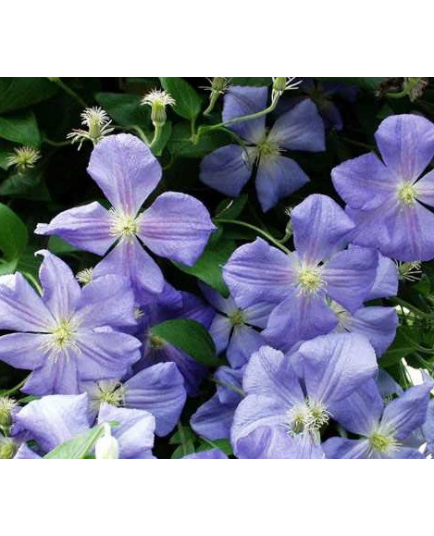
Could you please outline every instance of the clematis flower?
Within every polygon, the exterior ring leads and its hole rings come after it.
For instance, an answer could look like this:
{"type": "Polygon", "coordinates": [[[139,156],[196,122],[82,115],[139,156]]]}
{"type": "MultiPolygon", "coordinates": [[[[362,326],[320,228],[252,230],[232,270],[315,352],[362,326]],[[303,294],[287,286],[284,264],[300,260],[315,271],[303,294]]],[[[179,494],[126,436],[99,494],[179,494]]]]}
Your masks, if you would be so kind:
{"type": "Polygon", "coordinates": [[[124,134],[106,137],[96,145],[92,153],[88,169],[89,173],[107,197],[113,208],[108,210],[96,202],[60,213],[48,224],[38,224],[35,233],[43,235],[57,235],[79,248],[103,256],[115,244],[115,246],[97,267],[98,275],[117,274],[129,277],[138,293],[144,292],[159,293],[163,290],[164,278],[159,267],[143,248],[142,243],[157,255],[188,265],[193,265],[201,254],[215,226],[211,222],[208,212],[201,202],[186,194],[171,192],[161,194],[148,209],[139,214],[141,206],[157,186],[161,178],[161,166],[148,147],[135,136],[124,134]]]}
{"type": "Polygon", "coordinates": [[[346,398],[335,405],[334,410],[334,415],[349,432],[362,436],[361,439],[331,438],[323,446],[328,458],[372,458],[376,459],[405,458],[424,458],[416,448],[406,446],[406,440],[419,428],[425,423],[430,395],[433,385],[432,381],[410,388],[397,398],[385,405],[378,389],[374,381],[369,381],[346,398]]]}
{"type": "Polygon", "coordinates": [[[269,318],[267,328],[261,335],[270,343],[288,351],[295,343],[332,331],[338,324],[338,319],[326,300],[333,300],[352,313],[358,310],[367,297],[375,280],[378,261],[377,252],[371,249],[355,247],[345,250],[349,237],[354,225],[341,208],[331,199],[322,195],[311,195],[292,211],[292,223],[296,252],[287,254],[269,245],[259,238],[250,244],[243,245],[235,251],[223,269],[224,279],[237,305],[242,308],[248,307],[258,302],[270,301],[276,305],[269,318]]]}
{"type": "MultiPolygon", "coordinates": [[[[325,150],[324,126],[316,108],[312,101],[307,99],[277,119],[269,133],[266,128],[266,120],[265,116],[256,119],[233,124],[228,127],[243,140],[244,147],[233,144],[219,148],[204,158],[201,164],[200,180],[207,185],[216,190],[232,197],[238,196],[245,185],[253,174],[254,165],[257,164],[255,183],[259,200],[264,213],[272,208],[280,199],[288,196],[308,182],[309,178],[295,161],[281,154],[283,150],[318,152],[325,150]]],[[[232,86],[224,96],[223,121],[225,122],[241,116],[253,114],[266,108],[268,92],[268,88],[240,87],[232,86]]]]}
{"type": "Polygon", "coordinates": [[[134,372],[138,372],[158,363],[174,362],[183,376],[187,392],[191,397],[198,394],[199,385],[208,372],[208,367],[196,361],[184,352],[158,337],[150,333],[150,328],[167,320],[187,318],[199,322],[208,330],[215,312],[199,298],[191,293],[167,290],[164,298],[142,307],[143,315],[138,336],[143,342],[142,358],[134,367],[134,372]],[[181,306],[176,297],[181,297],[181,306]]]}
{"type": "Polygon", "coordinates": [[[420,261],[429,260],[434,257],[434,216],[425,206],[434,207],[434,170],[421,177],[434,155],[434,124],[420,116],[403,114],[389,117],[382,122],[375,135],[382,161],[373,152],[345,162],[332,170],[332,178],[335,188],[347,204],[347,212],[357,226],[352,235],[352,241],[357,244],[377,248],[385,255],[398,260],[407,261],[420,261]]]}
{"type": "Polygon", "coordinates": [[[217,292],[205,285],[201,285],[202,291],[208,301],[217,311],[209,329],[210,334],[214,341],[218,355],[226,350],[227,359],[233,368],[241,368],[246,364],[252,354],[265,344],[264,340],[255,328],[266,328],[268,317],[274,305],[266,302],[253,305],[241,310],[230,296],[225,299],[217,292]]]}
{"type": "Polygon", "coordinates": [[[176,425],[178,421],[186,400],[186,393],[183,377],[174,363],[159,363],[143,370],[125,381],[115,380],[102,380],[95,382],[86,382],[82,386],[89,396],[92,415],[96,415],[101,405],[105,403],[115,407],[121,407],[145,410],[151,413],[156,419],[156,435],[164,436],[171,432],[176,425]]]}
{"type": "Polygon", "coordinates": [[[0,359],[14,367],[33,371],[22,388],[27,394],[40,395],[55,393],[70,394],[79,393],[79,381],[122,377],[131,365],[140,358],[140,343],[136,338],[115,330],[125,327],[137,325],[134,316],[134,296],[128,281],[117,276],[105,276],[81,288],[69,267],[62,261],[47,251],[40,251],[44,258],[39,273],[44,293],[40,297],[20,273],[0,277],[0,329],[18,332],[0,336],[0,359]]]}
{"type": "Polygon", "coordinates": [[[214,375],[217,385],[216,393],[206,402],[192,415],[190,422],[192,428],[197,434],[206,438],[212,441],[222,439],[230,439],[230,432],[235,411],[243,397],[242,384],[244,369],[232,369],[228,367],[220,367],[214,375]]]}
{"type": "MultiPolygon", "coordinates": [[[[20,447],[15,458],[22,459],[39,458],[65,442],[89,430],[92,424],[88,418],[88,398],[86,394],[79,395],[50,395],[31,402],[21,410],[17,417],[17,421],[37,444],[37,451],[30,449],[25,443],[20,447]]],[[[119,457],[127,459],[152,458],[152,449],[154,442],[155,419],[148,411],[112,407],[107,404],[103,404],[100,409],[97,420],[98,424],[115,422],[119,425],[112,428],[111,433],[118,443],[119,449],[119,457]]]]}
{"type": "Polygon", "coordinates": [[[344,400],[360,386],[374,375],[377,369],[376,359],[374,350],[365,338],[354,334],[329,334],[304,343],[300,347],[296,356],[298,363],[297,367],[302,373],[301,378],[296,372],[290,359],[282,353],[269,347],[264,347],[252,357],[246,368],[242,386],[247,396],[241,401],[235,413],[232,429],[232,445],[238,458],[323,458],[324,454],[321,445],[321,432],[328,424],[331,418],[336,419],[335,410],[337,403],[344,400]]]}

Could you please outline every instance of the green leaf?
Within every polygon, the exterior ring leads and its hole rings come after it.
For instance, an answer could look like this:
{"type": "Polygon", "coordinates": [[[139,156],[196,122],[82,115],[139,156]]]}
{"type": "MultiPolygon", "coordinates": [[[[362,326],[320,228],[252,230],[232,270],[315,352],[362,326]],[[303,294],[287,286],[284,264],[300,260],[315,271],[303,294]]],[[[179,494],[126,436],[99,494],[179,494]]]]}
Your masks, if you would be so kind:
{"type": "Polygon", "coordinates": [[[214,343],[211,337],[205,328],[199,323],[193,320],[187,319],[178,319],[174,320],[169,320],[152,327],[150,331],[151,335],[157,337],[183,351],[200,363],[209,366],[216,366],[220,363],[217,357],[214,343]]]}
{"type": "Polygon", "coordinates": [[[195,119],[200,114],[202,101],[200,96],[196,92],[186,81],[181,78],[173,77],[160,77],[161,84],[166,91],[169,92],[176,102],[173,108],[176,113],[180,116],[191,121],[195,119]]]}
{"type": "Polygon", "coordinates": [[[77,248],[73,246],[58,236],[54,235],[49,238],[48,245],[48,250],[57,255],[68,254],[77,251],[77,248]]]}
{"type": "Polygon", "coordinates": [[[194,276],[206,283],[226,297],[229,293],[222,276],[222,268],[226,263],[230,256],[236,248],[236,241],[224,239],[216,240],[211,239],[201,256],[193,266],[188,266],[178,263],[173,263],[183,272],[194,276]]]}
{"type": "Polygon", "coordinates": [[[240,216],[248,200],[248,195],[243,193],[240,197],[233,199],[226,199],[221,202],[218,206],[216,210],[216,218],[220,217],[224,219],[235,220],[240,216]]]}
{"type": "Polygon", "coordinates": [[[411,342],[416,338],[412,333],[411,327],[403,326],[399,326],[396,337],[393,343],[383,356],[379,360],[380,365],[387,368],[395,364],[412,353],[417,350],[417,341],[411,342]]]}
{"type": "Polygon", "coordinates": [[[4,180],[0,185],[0,195],[14,198],[29,199],[33,201],[50,201],[50,194],[43,180],[42,173],[35,169],[33,170],[29,170],[24,173],[14,173],[4,180]]]}
{"type": "Polygon", "coordinates": [[[317,80],[323,80],[343,83],[349,85],[357,86],[366,91],[371,92],[375,92],[379,87],[381,83],[388,79],[385,77],[362,77],[360,78],[356,77],[350,78],[352,77],[337,77],[339,78],[331,77],[316,77],[317,80]]]}
{"type": "Polygon", "coordinates": [[[57,92],[57,86],[46,78],[38,77],[18,77],[12,78],[4,77],[0,77],[0,114],[20,109],[37,103],[50,98],[57,92]]]}
{"type": "Polygon", "coordinates": [[[88,453],[102,435],[104,430],[104,425],[102,424],[84,433],[77,436],[60,445],[44,456],[44,459],[84,459],[88,453]]]}
{"type": "Polygon", "coordinates": [[[94,96],[96,100],[117,124],[124,126],[129,126],[136,125],[140,127],[146,127],[149,133],[151,132],[150,109],[148,106],[144,106],[140,105],[141,99],[140,95],[112,93],[98,93],[94,96]]]}
{"type": "Polygon", "coordinates": [[[272,79],[271,77],[235,77],[231,79],[231,85],[238,86],[247,86],[262,87],[271,85],[272,79]]]}
{"type": "Polygon", "coordinates": [[[0,138],[21,144],[33,147],[38,147],[41,141],[38,126],[33,112],[24,112],[19,114],[3,116],[0,117],[0,138]]]}
{"type": "Polygon", "coordinates": [[[209,450],[216,448],[222,451],[228,456],[233,455],[233,450],[229,440],[225,439],[219,439],[221,440],[207,441],[203,441],[199,447],[197,448],[197,452],[201,452],[209,450]]]}
{"type": "Polygon", "coordinates": [[[193,144],[191,140],[191,128],[189,124],[179,123],[173,129],[173,133],[168,145],[168,147],[173,156],[177,157],[192,158],[201,158],[207,154],[220,147],[231,142],[231,138],[226,132],[218,131],[211,131],[200,137],[198,144],[193,144]]]}
{"type": "Polygon", "coordinates": [[[5,261],[14,261],[18,259],[21,254],[25,249],[27,244],[28,236],[26,227],[19,217],[7,206],[1,203],[0,204],[0,248],[4,255],[5,261]]]}

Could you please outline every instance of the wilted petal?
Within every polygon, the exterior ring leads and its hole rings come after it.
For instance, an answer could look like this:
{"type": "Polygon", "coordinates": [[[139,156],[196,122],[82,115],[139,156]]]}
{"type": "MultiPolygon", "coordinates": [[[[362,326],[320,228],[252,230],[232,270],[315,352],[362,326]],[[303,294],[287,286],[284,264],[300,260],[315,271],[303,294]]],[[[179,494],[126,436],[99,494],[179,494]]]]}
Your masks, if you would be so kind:
{"type": "Polygon", "coordinates": [[[48,224],[38,224],[35,233],[41,235],[55,235],[59,236],[77,248],[94,253],[98,255],[104,255],[109,248],[113,243],[115,239],[111,232],[112,220],[111,214],[96,201],[87,205],[70,209],[59,214],[48,224]]]}
{"type": "Polygon", "coordinates": [[[124,401],[125,407],[146,410],[153,414],[156,420],[156,433],[160,436],[164,436],[171,432],[178,421],[186,400],[186,394],[183,377],[174,363],[160,363],[143,370],[131,378],[124,384],[125,392],[125,396],[124,401]]]}
{"type": "Polygon", "coordinates": [[[142,459],[152,457],[151,449],[153,448],[154,442],[155,419],[149,412],[135,409],[117,408],[105,403],[101,405],[98,417],[98,424],[105,423],[118,422],[119,426],[112,427],[111,434],[118,440],[120,458],[125,459],[142,459]]]}
{"type": "Polygon", "coordinates": [[[248,307],[258,302],[270,302],[279,303],[290,293],[291,287],[295,279],[295,260],[293,256],[289,256],[277,249],[270,246],[262,238],[258,238],[252,243],[246,244],[238,248],[232,255],[223,269],[223,276],[237,304],[243,308],[248,307]]]}
{"type": "Polygon", "coordinates": [[[384,411],[382,423],[388,426],[395,431],[395,437],[399,442],[407,437],[415,430],[420,427],[425,423],[430,397],[430,392],[433,386],[433,382],[431,380],[426,383],[409,388],[403,395],[389,403],[384,411]]]}
{"type": "Polygon", "coordinates": [[[390,116],[382,122],[375,135],[378,146],[385,164],[392,169],[398,180],[409,181],[413,181],[417,179],[428,165],[434,156],[434,125],[426,119],[418,115],[405,114],[390,116]]]}
{"type": "Polygon", "coordinates": [[[377,362],[374,350],[365,337],[355,334],[328,334],[302,344],[298,352],[301,357],[307,394],[315,400],[321,401],[331,408],[333,403],[339,401],[353,393],[359,386],[374,376],[377,370],[377,362]]]}
{"type": "Polygon", "coordinates": [[[60,259],[46,250],[36,252],[44,257],[40,269],[39,276],[43,289],[43,293],[42,297],[47,307],[52,313],[56,320],[61,320],[68,319],[74,311],[81,294],[80,286],[68,265],[60,259]]]}
{"type": "Polygon", "coordinates": [[[335,188],[339,194],[351,208],[364,210],[368,210],[376,208],[394,195],[398,185],[397,179],[393,171],[384,165],[374,153],[369,153],[344,162],[336,167],[332,171],[332,180],[335,188]]]}
{"type": "Polygon", "coordinates": [[[7,330],[25,331],[34,332],[45,332],[54,327],[55,321],[52,315],[36,292],[22,275],[20,272],[15,274],[0,276],[0,329],[7,330]]]}
{"type": "Polygon", "coordinates": [[[336,202],[326,196],[314,193],[294,208],[291,214],[291,219],[294,235],[294,244],[298,252],[306,262],[313,263],[325,260],[335,252],[345,247],[349,240],[349,234],[354,228],[354,224],[336,202]]]}
{"type": "Polygon", "coordinates": [[[249,158],[249,152],[242,147],[237,145],[230,145],[219,148],[208,155],[202,160],[200,168],[200,180],[208,186],[226,195],[233,197],[237,197],[241,192],[245,185],[251,177],[253,161],[249,158]]]}
{"type": "Polygon", "coordinates": [[[142,214],[139,219],[139,230],[138,235],[145,245],[158,255],[190,266],[194,264],[202,253],[208,241],[210,235],[215,229],[208,212],[204,205],[194,197],[184,194],[172,192],[167,192],[158,197],[151,207],[142,214]]]}
{"type": "Polygon", "coordinates": [[[116,210],[134,217],[143,203],[160,181],[162,173],[161,166],[147,145],[131,134],[120,134],[105,138],[99,142],[92,152],[88,168],[88,172],[98,185],[116,210]]]}
{"type": "Polygon", "coordinates": [[[76,395],[61,395],[45,396],[39,400],[35,400],[31,402],[20,411],[16,417],[17,422],[27,430],[44,451],[49,452],[57,446],[67,441],[76,435],[83,433],[89,429],[89,424],[87,416],[87,409],[88,399],[86,394],[76,395]]]}
{"type": "Polygon", "coordinates": [[[263,211],[266,212],[276,205],[279,200],[288,196],[298,190],[308,182],[309,178],[297,163],[293,160],[284,156],[274,155],[260,160],[256,176],[256,188],[259,200],[263,211]]]}
{"type": "MultiPolygon", "coordinates": [[[[224,123],[238,117],[254,114],[265,109],[267,106],[268,87],[231,86],[225,95],[222,117],[224,123]]],[[[256,144],[260,142],[265,132],[265,115],[257,119],[241,122],[230,125],[230,129],[237,133],[242,139],[256,144]]]]}
{"type": "Polygon", "coordinates": [[[138,299],[142,292],[158,294],[163,290],[165,281],[161,270],[135,237],[127,239],[122,239],[115,247],[94,269],[94,278],[107,275],[116,275],[128,278],[131,282],[135,291],[138,299]]]}
{"type": "Polygon", "coordinates": [[[308,340],[314,337],[328,333],[334,329],[337,325],[338,321],[336,316],[326,303],[323,292],[317,295],[299,294],[297,290],[293,290],[291,295],[276,307],[270,315],[267,327],[261,334],[269,343],[285,352],[290,350],[294,344],[304,340],[308,340]]]}
{"type": "Polygon", "coordinates": [[[375,279],[378,263],[377,251],[370,249],[357,247],[353,247],[347,250],[342,251],[333,256],[331,260],[324,265],[322,273],[323,278],[327,285],[326,288],[327,295],[342,305],[351,312],[357,311],[366,299],[371,289],[372,283],[375,279]]]}

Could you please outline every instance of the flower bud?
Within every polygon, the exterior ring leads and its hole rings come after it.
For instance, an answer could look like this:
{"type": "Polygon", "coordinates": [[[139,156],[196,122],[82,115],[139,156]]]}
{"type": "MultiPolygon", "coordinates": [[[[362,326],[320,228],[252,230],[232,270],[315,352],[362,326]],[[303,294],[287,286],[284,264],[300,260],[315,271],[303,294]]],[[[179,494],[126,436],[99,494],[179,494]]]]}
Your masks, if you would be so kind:
{"type": "Polygon", "coordinates": [[[282,93],[286,90],[286,77],[275,77],[273,81],[273,90],[277,92],[282,93]]]}
{"type": "Polygon", "coordinates": [[[16,402],[12,399],[8,397],[0,397],[0,428],[4,433],[8,432],[10,427],[12,424],[12,415],[13,409],[17,406],[16,402]]]}
{"type": "Polygon", "coordinates": [[[11,459],[14,457],[17,450],[17,446],[15,442],[10,438],[7,438],[0,436],[0,459],[11,459]]]}
{"type": "Polygon", "coordinates": [[[95,445],[95,455],[96,459],[119,459],[119,445],[117,440],[111,434],[111,429],[109,424],[104,424],[104,432],[102,437],[98,439],[95,445]]]}
{"type": "Polygon", "coordinates": [[[149,105],[151,108],[151,119],[154,127],[161,127],[165,124],[167,119],[166,106],[173,106],[177,103],[168,92],[161,90],[154,90],[149,93],[145,95],[141,102],[142,105],[149,105]]]}

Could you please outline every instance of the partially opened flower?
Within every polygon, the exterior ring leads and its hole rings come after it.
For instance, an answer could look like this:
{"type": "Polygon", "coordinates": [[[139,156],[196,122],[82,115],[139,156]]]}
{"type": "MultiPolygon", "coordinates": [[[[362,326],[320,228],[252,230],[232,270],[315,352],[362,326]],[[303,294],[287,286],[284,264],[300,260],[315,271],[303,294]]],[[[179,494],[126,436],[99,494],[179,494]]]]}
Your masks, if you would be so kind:
{"type": "MultiPolygon", "coordinates": [[[[89,430],[93,423],[88,418],[88,398],[86,394],[79,395],[51,395],[31,402],[21,410],[17,417],[17,421],[28,433],[31,439],[37,443],[36,451],[23,444],[17,453],[16,458],[39,458],[65,442],[89,430]]],[[[111,430],[112,436],[116,439],[119,450],[119,457],[128,459],[145,458],[152,458],[152,449],[154,442],[155,419],[148,411],[118,408],[103,403],[100,409],[97,420],[98,424],[117,424],[111,430]]]]}
{"type": "Polygon", "coordinates": [[[247,396],[242,400],[235,413],[232,431],[232,442],[235,454],[241,458],[323,458],[324,454],[321,445],[321,432],[328,424],[331,418],[336,419],[335,410],[336,404],[345,399],[366,381],[373,377],[377,369],[375,352],[365,338],[354,334],[330,334],[302,344],[297,354],[297,368],[302,373],[300,378],[295,370],[289,357],[269,347],[264,347],[252,357],[246,368],[243,384],[243,388],[247,396]]]}
{"type": "Polygon", "coordinates": [[[331,438],[324,445],[324,449],[328,458],[370,458],[379,459],[402,458],[423,458],[418,449],[406,444],[406,440],[419,428],[425,423],[430,395],[433,385],[432,381],[410,388],[397,398],[385,405],[374,381],[369,381],[345,399],[336,404],[334,409],[336,418],[349,432],[362,436],[362,439],[331,438]]]}
{"type": "Polygon", "coordinates": [[[429,260],[434,257],[434,216],[426,206],[434,207],[434,170],[420,178],[434,156],[434,124],[421,116],[404,114],[389,117],[382,122],[375,135],[382,161],[373,152],[345,162],[332,170],[332,177],[335,188],[348,205],[347,212],[357,225],[352,237],[353,242],[360,245],[378,248],[384,255],[403,261],[418,261],[429,260]]]}
{"type": "Polygon", "coordinates": [[[98,266],[94,275],[118,274],[129,277],[138,293],[143,292],[161,293],[165,280],[159,267],[143,248],[142,243],[156,254],[187,265],[193,265],[203,251],[210,235],[215,228],[204,205],[193,197],[182,193],[168,192],[161,194],[148,209],[139,214],[141,206],[161,180],[161,166],[148,147],[135,136],[124,134],[107,137],[98,143],[92,153],[88,169],[89,173],[107,197],[113,208],[108,210],[96,202],[60,213],[48,224],[39,224],[35,232],[44,235],[58,235],[77,247],[102,256],[114,245],[110,252],[98,266]]]}
{"type": "Polygon", "coordinates": [[[255,328],[265,328],[271,311],[275,306],[269,302],[258,303],[244,309],[239,308],[231,297],[223,298],[220,294],[209,287],[201,285],[202,291],[207,299],[217,311],[209,330],[216,346],[217,353],[220,354],[226,350],[226,357],[232,367],[237,368],[243,367],[247,362],[252,354],[265,344],[264,340],[255,328]]]}
{"type": "MultiPolygon", "coordinates": [[[[266,129],[266,116],[233,124],[229,127],[242,139],[244,146],[233,144],[219,148],[204,158],[201,164],[200,180],[207,185],[227,195],[237,197],[253,173],[255,163],[257,168],[255,182],[259,201],[264,212],[272,208],[280,199],[288,196],[308,182],[309,178],[295,161],[281,154],[285,150],[318,152],[325,150],[324,126],[316,108],[312,101],[306,99],[276,120],[270,131],[266,129]]],[[[265,109],[267,104],[268,88],[240,87],[232,86],[224,97],[223,121],[228,121],[238,117],[255,113],[265,109]]]]}
{"type": "Polygon", "coordinates": [[[355,312],[367,297],[375,279],[378,262],[377,251],[359,247],[345,248],[354,225],[341,208],[330,198],[320,195],[311,195],[292,211],[292,223],[296,252],[287,254],[269,245],[260,238],[237,249],[224,267],[224,278],[237,305],[242,308],[248,307],[258,302],[268,301],[276,304],[269,318],[267,328],[261,335],[272,344],[287,351],[296,343],[331,331],[339,324],[336,315],[330,307],[328,300],[332,299],[351,312],[355,312]]]}
{"type": "Polygon", "coordinates": [[[46,251],[41,251],[44,258],[40,270],[40,278],[44,292],[40,297],[22,275],[18,273],[0,277],[0,328],[18,332],[0,336],[0,359],[17,368],[33,371],[25,383],[23,390],[34,395],[79,393],[79,381],[122,377],[131,365],[140,358],[140,342],[131,336],[115,330],[119,328],[136,325],[134,314],[134,297],[128,280],[113,276],[105,276],[81,288],[70,269],[63,261],[46,251]]]}
{"type": "Polygon", "coordinates": [[[143,370],[125,381],[115,380],[103,380],[95,382],[86,382],[82,387],[89,395],[92,414],[96,415],[101,405],[105,403],[115,407],[146,410],[154,415],[156,422],[156,435],[164,436],[171,432],[176,425],[178,421],[186,400],[186,392],[183,377],[174,363],[159,363],[143,370]]]}

